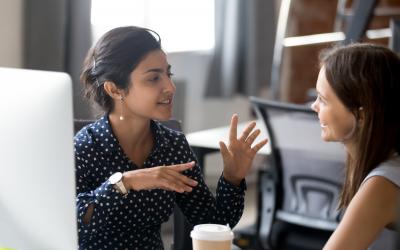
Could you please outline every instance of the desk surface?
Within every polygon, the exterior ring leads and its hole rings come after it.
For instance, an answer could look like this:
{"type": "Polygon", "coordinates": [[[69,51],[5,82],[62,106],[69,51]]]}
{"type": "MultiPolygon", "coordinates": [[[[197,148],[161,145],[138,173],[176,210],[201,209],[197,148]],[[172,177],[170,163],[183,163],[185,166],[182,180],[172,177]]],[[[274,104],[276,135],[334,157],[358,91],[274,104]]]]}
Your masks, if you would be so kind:
{"type": "MultiPolygon", "coordinates": [[[[222,126],[224,127],[219,127],[200,131],[187,134],[186,137],[190,145],[196,147],[200,147],[219,150],[219,141],[223,141],[227,144],[229,140],[229,126],[222,126]]],[[[257,122],[257,127],[261,132],[253,144],[254,145],[259,142],[266,138],[268,138],[267,134],[266,129],[262,122],[257,122]]],[[[237,133],[239,137],[245,128],[250,122],[244,122],[238,124],[237,133]]],[[[271,149],[268,143],[257,153],[264,154],[270,154],[271,149]]]]}

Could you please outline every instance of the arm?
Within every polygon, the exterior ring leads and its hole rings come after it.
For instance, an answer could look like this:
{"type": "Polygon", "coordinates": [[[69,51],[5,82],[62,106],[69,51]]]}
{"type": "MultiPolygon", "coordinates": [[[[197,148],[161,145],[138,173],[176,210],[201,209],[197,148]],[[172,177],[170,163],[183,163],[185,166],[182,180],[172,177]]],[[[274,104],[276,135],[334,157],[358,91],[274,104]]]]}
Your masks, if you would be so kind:
{"type": "MultiPolygon", "coordinates": [[[[191,169],[183,173],[187,176],[197,181],[198,185],[190,192],[180,194],[176,193],[176,200],[178,205],[190,223],[194,225],[206,223],[228,224],[229,222],[230,227],[234,227],[241,217],[244,206],[244,197],[245,185],[244,180],[240,186],[236,186],[228,182],[221,176],[219,180],[215,198],[205,183],[199,165],[197,164],[191,169]]],[[[188,160],[193,160],[197,162],[197,160],[194,154],[190,149],[186,141],[185,142],[187,149],[189,153],[188,160]]]]}
{"type": "Polygon", "coordinates": [[[343,218],[338,227],[332,235],[325,246],[323,250],[350,249],[355,250],[367,249],[384,227],[389,224],[396,221],[396,214],[397,202],[400,192],[399,188],[391,182],[385,178],[380,176],[374,176],[367,180],[360,188],[351,201],[343,218]]]}
{"type": "MultiPolygon", "coordinates": [[[[229,137],[229,143],[227,147],[224,142],[219,142],[224,164],[223,176],[219,179],[216,198],[215,199],[205,184],[200,171],[200,167],[196,165],[191,173],[192,177],[198,181],[199,185],[189,194],[177,197],[178,204],[181,208],[183,212],[192,224],[196,224],[210,222],[222,224],[229,223],[231,227],[237,224],[242,215],[244,202],[244,191],[246,187],[244,179],[252,165],[252,162],[258,150],[266,144],[267,140],[262,141],[253,146],[252,145],[257,136],[261,133],[259,129],[253,130],[256,126],[255,122],[250,123],[238,139],[237,132],[238,117],[236,114],[232,116],[229,137]]],[[[189,160],[195,160],[195,157],[186,140],[183,140],[188,152],[190,151],[189,160]]]]}
{"type": "Polygon", "coordinates": [[[111,200],[115,201],[117,199],[122,198],[122,195],[117,192],[112,186],[108,180],[97,186],[90,180],[90,172],[87,166],[89,164],[79,152],[75,152],[76,176],[77,210],[78,232],[80,243],[84,243],[89,238],[90,234],[94,233],[106,223],[110,216],[110,212],[114,211],[117,208],[109,201],[111,200]]]}

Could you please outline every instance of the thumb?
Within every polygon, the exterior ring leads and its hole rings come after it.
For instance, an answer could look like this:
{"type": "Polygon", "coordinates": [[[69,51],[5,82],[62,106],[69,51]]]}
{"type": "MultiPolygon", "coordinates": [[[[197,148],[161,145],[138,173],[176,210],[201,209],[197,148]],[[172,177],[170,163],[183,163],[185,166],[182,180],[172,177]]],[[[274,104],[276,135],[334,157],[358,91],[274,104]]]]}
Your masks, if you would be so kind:
{"type": "Polygon", "coordinates": [[[224,142],[220,141],[219,144],[221,153],[223,157],[225,157],[229,155],[229,151],[227,147],[224,142]]]}

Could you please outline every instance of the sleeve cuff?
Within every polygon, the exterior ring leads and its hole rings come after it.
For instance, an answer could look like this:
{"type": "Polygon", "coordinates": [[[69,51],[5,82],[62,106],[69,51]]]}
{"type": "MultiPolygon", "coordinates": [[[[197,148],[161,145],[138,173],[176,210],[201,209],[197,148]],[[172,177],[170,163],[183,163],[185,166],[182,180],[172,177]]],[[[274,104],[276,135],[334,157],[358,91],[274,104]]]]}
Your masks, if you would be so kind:
{"type": "Polygon", "coordinates": [[[113,191],[113,186],[108,180],[101,184],[101,186],[96,189],[95,189],[93,193],[95,202],[97,203],[109,196],[110,196],[113,191]]]}
{"type": "Polygon", "coordinates": [[[112,198],[113,199],[123,198],[127,197],[117,191],[114,187],[113,184],[111,184],[109,180],[108,180],[103,183],[102,183],[100,187],[99,187],[93,191],[93,197],[96,204],[98,204],[102,202],[106,199],[108,199],[112,198]]]}
{"type": "Polygon", "coordinates": [[[228,190],[234,193],[241,194],[243,194],[246,189],[247,191],[247,185],[245,179],[242,179],[242,180],[238,186],[232,184],[223,177],[223,174],[222,174],[219,180],[219,186],[228,190]]]}

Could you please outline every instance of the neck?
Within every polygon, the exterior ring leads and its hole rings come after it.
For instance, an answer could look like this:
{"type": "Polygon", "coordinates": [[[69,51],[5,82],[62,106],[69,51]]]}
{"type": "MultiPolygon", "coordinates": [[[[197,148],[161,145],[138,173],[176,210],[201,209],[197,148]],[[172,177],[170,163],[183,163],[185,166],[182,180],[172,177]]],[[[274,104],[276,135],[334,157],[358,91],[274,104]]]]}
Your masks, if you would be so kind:
{"type": "Polygon", "coordinates": [[[346,140],[348,141],[344,141],[343,143],[345,147],[347,152],[351,158],[355,158],[354,157],[356,153],[356,146],[355,142],[354,142],[350,140],[346,140]]]}
{"type": "Polygon", "coordinates": [[[120,115],[114,112],[109,114],[109,118],[113,131],[122,147],[128,147],[132,149],[145,145],[152,140],[150,125],[150,119],[125,117],[124,120],[120,120],[120,115]]]}

